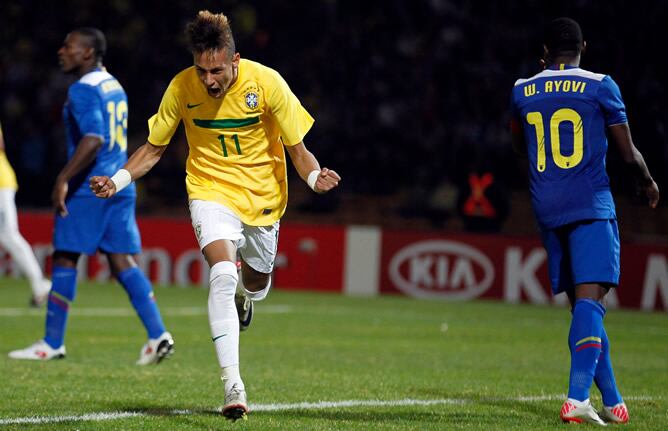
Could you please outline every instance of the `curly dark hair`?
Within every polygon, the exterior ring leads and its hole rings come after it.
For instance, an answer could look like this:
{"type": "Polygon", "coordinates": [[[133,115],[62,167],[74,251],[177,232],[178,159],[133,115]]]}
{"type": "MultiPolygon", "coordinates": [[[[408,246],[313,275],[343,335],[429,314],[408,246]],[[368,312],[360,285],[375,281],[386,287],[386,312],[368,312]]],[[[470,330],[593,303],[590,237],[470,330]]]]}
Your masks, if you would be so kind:
{"type": "Polygon", "coordinates": [[[200,11],[195,19],[187,24],[185,32],[189,47],[192,53],[197,54],[210,50],[215,50],[226,49],[229,56],[233,56],[236,51],[234,39],[228,18],[223,13],[214,14],[207,10],[200,11]]]}

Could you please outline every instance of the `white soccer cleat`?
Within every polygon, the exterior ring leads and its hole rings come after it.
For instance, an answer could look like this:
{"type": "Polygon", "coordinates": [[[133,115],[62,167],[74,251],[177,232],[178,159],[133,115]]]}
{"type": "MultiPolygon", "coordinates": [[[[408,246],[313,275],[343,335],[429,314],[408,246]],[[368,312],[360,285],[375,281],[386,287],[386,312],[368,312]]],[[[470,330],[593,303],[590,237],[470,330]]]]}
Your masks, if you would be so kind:
{"type": "Polygon", "coordinates": [[[31,296],[30,304],[32,307],[39,308],[47,302],[50,291],[52,286],[52,282],[48,279],[44,279],[40,285],[40,289],[31,296]]]}
{"type": "Polygon", "coordinates": [[[628,410],[626,404],[623,402],[611,407],[604,406],[600,412],[598,413],[602,420],[607,423],[624,424],[629,421],[629,415],[628,410]]]}
{"type": "Polygon", "coordinates": [[[174,342],[170,332],[164,332],[161,336],[156,339],[149,339],[147,343],[142,348],[140,352],[140,356],[136,364],[139,365],[146,365],[157,364],[172,355],[174,351],[174,342]]]}
{"type": "Polygon", "coordinates": [[[222,410],[222,414],[228,419],[235,421],[239,419],[246,419],[246,415],[249,410],[247,405],[246,392],[239,384],[233,384],[231,388],[225,393],[225,403],[222,410]]]}
{"type": "Polygon", "coordinates": [[[581,423],[586,422],[602,426],[606,426],[606,424],[598,415],[587,398],[584,402],[569,398],[563,404],[560,412],[560,416],[563,422],[568,423],[581,423]]]}
{"type": "Polygon", "coordinates": [[[60,359],[65,358],[66,352],[64,345],[55,350],[42,339],[25,349],[12,351],[8,354],[9,358],[24,360],[38,360],[45,361],[55,359],[60,359]]]}

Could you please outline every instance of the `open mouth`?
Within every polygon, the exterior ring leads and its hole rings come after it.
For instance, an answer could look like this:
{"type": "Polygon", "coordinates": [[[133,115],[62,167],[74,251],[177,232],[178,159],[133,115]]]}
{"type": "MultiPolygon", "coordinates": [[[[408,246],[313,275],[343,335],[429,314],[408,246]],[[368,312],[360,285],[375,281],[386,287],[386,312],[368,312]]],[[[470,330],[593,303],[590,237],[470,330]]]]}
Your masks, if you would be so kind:
{"type": "Polygon", "coordinates": [[[222,94],[222,90],[219,88],[207,88],[208,94],[213,97],[218,97],[222,94]]]}

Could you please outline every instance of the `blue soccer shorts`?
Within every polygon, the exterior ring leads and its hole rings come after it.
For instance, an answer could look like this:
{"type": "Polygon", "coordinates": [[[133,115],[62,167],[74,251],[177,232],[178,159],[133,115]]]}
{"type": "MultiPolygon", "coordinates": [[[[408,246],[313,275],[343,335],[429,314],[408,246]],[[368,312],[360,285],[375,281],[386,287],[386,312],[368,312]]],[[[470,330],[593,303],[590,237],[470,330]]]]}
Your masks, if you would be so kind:
{"type": "Polygon", "coordinates": [[[552,229],[542,229],[542,240],[548,256],[548,271],[551,282],[553,294],[573,290],[576,285],[586,283],[595,283],[604,285],[608,287],[615,287],[619,284],[620,266],[620,242],[616,219],[609,220],[585,220],[552,229]]]}
{"type": "Polygon", "coordinates": [[[135,196],[115,196],[109,199],[101,199],[94,196],[84,197],[73,196],[65,202],[69,213],[65,218],[56,214],[53,240],[54,250],[82,253],[92,255],[98,250],[106,253],[137,254],[141,253],[141,241],[135,217],[135,196]]]}

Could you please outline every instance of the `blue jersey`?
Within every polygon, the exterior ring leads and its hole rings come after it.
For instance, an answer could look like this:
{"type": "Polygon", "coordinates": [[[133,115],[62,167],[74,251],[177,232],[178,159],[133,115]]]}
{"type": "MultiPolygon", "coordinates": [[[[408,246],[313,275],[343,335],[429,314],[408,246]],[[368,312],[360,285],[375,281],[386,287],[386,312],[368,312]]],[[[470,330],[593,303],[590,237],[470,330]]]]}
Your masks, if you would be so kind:
{"type": "Polygon", "coordinates": [[[544,228],[550,229],[577,221],[589,219],[616,219],[615,208],[605,167],[605,159],[608,146],[605,132],[608,126],[627,122],[625,108],[618,86],[609,76],[595,73],[564,65],[557,65],[555,69],[547,69],[528,79],[521,79],[516,82],[512,94],[511,107],[514,120],[522,125],[528,152],[532,203],[539,225],[544,228]]]}
{"type": "MultiPolygon", "coordinates": [[[[85,136],[95,136],[101,138],[103,143],[98,152],[95,161],[69,182],[69,196],[93,196],[89,186],[90,176],[101,175],[111,176],[127,162],[127,126],[128,110],[127,97],[123,88],[115,78],[103,69],[98,69],[85,75],[69,87],[67,100],[63,109],[63,115],[68,147],[68,159],[72,157],[80,140],[85,136]]],[[[135,196],[135,187],[133,183],[117,195],[123,196],[135,196]]]]}

